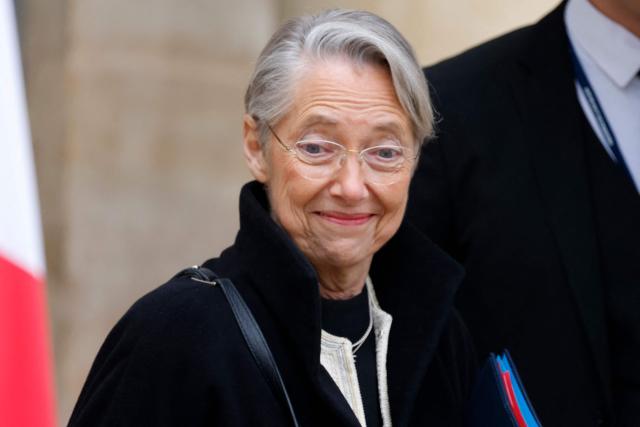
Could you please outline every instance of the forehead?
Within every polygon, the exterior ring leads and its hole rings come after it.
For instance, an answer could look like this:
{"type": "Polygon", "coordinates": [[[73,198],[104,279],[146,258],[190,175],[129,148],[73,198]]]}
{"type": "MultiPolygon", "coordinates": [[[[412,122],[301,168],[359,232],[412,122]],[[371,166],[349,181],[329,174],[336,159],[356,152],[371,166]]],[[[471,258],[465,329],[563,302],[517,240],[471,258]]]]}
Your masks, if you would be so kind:
{"type": "Polygon", "coordinates": [[[372,128],[388,127],[394,128],[399,132],[410,132],[410,120],[399,102],[388,70],[384,66],[367,64],[355,64],[348,59],[332,58],[309,62],[302,69],[293,89],[292,107],[286,117],[291,125],[298,126],[321,124],[338,126],[343,124],[362,125],[372,128]]]}

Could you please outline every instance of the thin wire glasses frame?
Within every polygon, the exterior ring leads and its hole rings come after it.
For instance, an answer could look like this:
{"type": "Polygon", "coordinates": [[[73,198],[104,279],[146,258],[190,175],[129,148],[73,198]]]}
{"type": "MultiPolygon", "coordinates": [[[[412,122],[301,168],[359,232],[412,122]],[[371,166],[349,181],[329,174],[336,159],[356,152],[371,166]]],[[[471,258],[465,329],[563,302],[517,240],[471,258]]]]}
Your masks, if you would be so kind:
{"type": "Polygon", "coordinates": [[[352,153],[358,156],[359,161],[366,164],[365,174],[369,180],[375,183],[387,185],[399,181],[403,176],[402,172],[417,159],[418,155],[414,155],[412,151],[407,148],[398,145],[386,144],[369,147],[362,150],[355,150],[347,148],[337,142],[319,139],[305,139],[298,141],[292,146],[285,144],[270,125],[266,124],[268,128],[283,149],[292,155],[303,164],[309,166],[303,170],[303,177],[312,180],[323,179],[333,174],[339,169],[347,154],[352,153]]]}

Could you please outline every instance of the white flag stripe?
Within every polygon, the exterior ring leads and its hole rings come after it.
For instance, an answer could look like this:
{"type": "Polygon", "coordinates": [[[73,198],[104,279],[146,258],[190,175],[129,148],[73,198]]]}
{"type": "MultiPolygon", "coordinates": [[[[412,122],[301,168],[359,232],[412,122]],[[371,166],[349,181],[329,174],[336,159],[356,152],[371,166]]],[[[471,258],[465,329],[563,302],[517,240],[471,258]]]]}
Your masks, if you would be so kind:
{"type": "Polygon", "coordinates": [[[22,71],[13,4],[12,0],[0,0],[0,254],[36,276],[44,276],[45,269],[35,175],[22,71]]]}

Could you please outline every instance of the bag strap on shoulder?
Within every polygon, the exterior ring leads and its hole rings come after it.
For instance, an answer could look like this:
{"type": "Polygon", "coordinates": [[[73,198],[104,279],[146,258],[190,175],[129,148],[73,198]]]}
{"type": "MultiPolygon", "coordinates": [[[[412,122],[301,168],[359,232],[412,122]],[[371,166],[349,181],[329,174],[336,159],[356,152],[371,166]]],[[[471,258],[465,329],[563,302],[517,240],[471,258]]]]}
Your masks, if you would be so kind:
{"type": "Polygon", "coordinates": [[[220,286],[222,292],[229,304],[246,343],[259,369],[275,395],[282,399],[290,414],[295,427],[299,426],[295,413],[284,383],[267,342],[249,308],[231,280],[226,278],[219,278],[211,269],[195,266],[181,271],[174,277],[188,277],[192,280],[213,286],[220,286]]]}

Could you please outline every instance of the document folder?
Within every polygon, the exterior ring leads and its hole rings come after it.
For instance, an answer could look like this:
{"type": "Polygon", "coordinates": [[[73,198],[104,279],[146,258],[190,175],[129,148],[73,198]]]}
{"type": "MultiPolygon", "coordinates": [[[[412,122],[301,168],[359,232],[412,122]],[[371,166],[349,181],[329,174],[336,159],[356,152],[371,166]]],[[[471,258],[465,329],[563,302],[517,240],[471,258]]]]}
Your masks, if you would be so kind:
{"type": "Polygon", "coordinates": [[[472,427],[542,427],[527,396],[521,380],[516,370],[515,364],[506,350],[502,355],[491,354],[479,372],[472,393],[467,413],[467,426],[472,427]]]}

